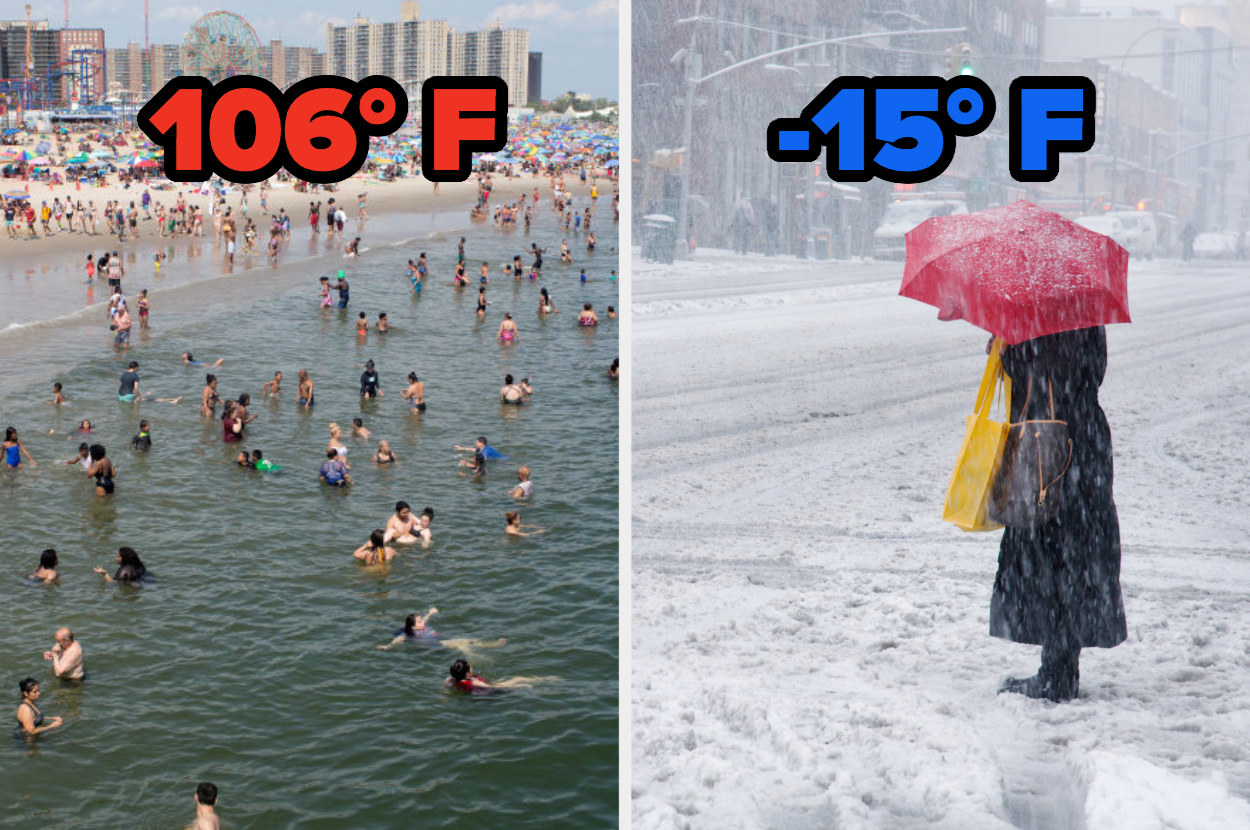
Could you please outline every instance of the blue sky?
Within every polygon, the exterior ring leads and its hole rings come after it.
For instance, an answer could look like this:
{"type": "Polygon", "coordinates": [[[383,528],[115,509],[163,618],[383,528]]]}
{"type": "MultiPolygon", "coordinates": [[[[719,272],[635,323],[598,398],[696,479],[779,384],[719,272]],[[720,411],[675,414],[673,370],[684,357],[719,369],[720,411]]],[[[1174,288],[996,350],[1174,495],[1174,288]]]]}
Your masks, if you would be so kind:
{"type": "MultiPolygon", "coordinates": [[[[517,2],[446,0],[422,0],[419,13],[425,18],[448,20],[458,30],[474,30],[491,21],[531,30],[530,49],[543,52],[543,96],[551,99],[570,89],[618,100],[618,64],[619,0],[523,0],[517,2]]],[[[325,23],[348,23],[358,14],[379,22],[399,19],[399,1],[359,0],[351,4],[324,0],[268,0],[264,3],[209,0],[182,3],[165,0],[149,0],[149,20],[151,43],[180,43],[192,23],[204,13],[220,9],[240,14],[252,24],[263,42],[276,37],[291,45],[315,45],[325,50],[325,23]]],[[[105,28],[106,45],[112,48],[143,40],[142,3],[113,0],[70,0],[70,26],[105,28]]],[[[64,0],[31,0],[32,19],[48,19],[54,27],[64,25],[64,0]]],[[[23,14],[19,5],[11,2],[3,16],[23,14]]]]}

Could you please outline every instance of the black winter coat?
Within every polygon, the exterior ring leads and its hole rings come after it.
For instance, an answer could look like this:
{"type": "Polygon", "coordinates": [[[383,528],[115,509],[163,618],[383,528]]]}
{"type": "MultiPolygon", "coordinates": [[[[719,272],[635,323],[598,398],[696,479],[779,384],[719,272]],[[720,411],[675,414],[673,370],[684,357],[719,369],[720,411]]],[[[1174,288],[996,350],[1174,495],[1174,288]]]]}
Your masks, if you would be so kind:
{"type": "Polygon", "coordinates": [[[1016,642],[1059,647],[1113,647],[1126,639],[1126,623],[1119,580],[1121,557],[1118,518],[1112,494],[1113,462],[1110,430],[1097,397],[1106,366],[1105,328],[1093,327],[1036,338],[1004,349],[1001,364],[1012,381],[1011,422],[1019,422],[1030,375],[1033,379],[1028,418],[1050,418],[1046,388],[1047,378],[1053,386],[1055,418],[1067,421],[1074,452],[1064,483],[1064,498],[1058,517],[1033,528],[1005,528],[1000,546],[999,563],[991,603],[990,634],[1016,642]]]}

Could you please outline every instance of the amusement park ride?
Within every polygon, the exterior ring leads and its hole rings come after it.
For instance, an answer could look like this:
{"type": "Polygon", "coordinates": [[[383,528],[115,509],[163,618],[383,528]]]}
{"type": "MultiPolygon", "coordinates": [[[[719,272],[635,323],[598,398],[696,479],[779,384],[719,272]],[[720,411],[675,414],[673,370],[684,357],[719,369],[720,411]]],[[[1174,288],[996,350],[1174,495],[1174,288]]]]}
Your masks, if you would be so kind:
{"type": "MultiPolygon", "coordinates": [[[[42,75],[35,75],[31,44],[30,4],[26,4],[25,74],[19,78],[0,78],[0,119],[12,109],[20,123],[23,111],[94,107],[103,104],[108,96],[103,80],[106,76],[106,52],[100,49],[73,48],[68,59],[49,64],[42,75]]],[[[241,16],[227,11],[215,11],[204,15],[192,25],[182,44],[180,71],[175,74],[201,75],[215,82],[234,75],[262,73],[262,65],[259,39],[253,27],[241,16]]],[[[150,45],[148,41],[147,6],[145,1],[143,96],[151,95],[150,45]]],[[[69,23],[69,9],[67,0],[65,6],[66,29],[69,23]]]]}

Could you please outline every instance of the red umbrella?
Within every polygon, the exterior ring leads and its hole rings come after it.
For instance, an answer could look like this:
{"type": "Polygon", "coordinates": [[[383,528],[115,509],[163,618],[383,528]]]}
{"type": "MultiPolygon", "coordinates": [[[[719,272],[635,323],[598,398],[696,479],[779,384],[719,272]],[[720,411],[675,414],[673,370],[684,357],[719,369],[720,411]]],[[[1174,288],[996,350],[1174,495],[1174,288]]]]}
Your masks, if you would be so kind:
{"type": "Polygon", "coordinates": [[[931,218],[906,234],[907,257],[900,294],[939,307],[939,319],[965,319],[1013,345],[1042,335],[1117,322],[1130,322],[1127,298],[1128,252],[1111,238],[1087,229],[1059,215],[1022,200],[1006,206],[967,214],[931,218]]]}
{"type": "Polygon", "coordinates": [[[140,168],[154,168],[159,166],[159,162],[153,159],[142,159],[134,164],[133,167],[140,168]]]}

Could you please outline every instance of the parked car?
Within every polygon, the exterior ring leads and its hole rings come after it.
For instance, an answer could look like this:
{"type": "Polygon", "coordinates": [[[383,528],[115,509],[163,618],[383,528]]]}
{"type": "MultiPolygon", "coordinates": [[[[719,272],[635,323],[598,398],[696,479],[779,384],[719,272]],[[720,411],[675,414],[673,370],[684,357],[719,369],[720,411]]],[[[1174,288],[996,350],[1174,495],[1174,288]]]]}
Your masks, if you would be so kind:
{"type": "Polygon", "coordinates": [[[1076,222],[1084,227],[1112,238],[1135,257],[1151,258],[1155,255],[1158,235],[1156,220],[1152,214],[1130,211],[1119,211],[1091,215],[1077,218],[1076,222]]]}
{"type": "Polygon", "coordinates": [[[968,213],[965,202],[958,200],[915,199],[895,202],[888,207],[874,234],[873,256],[880,259],[904,259],[906,251],[905,234],[929,218],[940,216],[964,214],[968,213]]]}
{"type": "Polygon", "coordinates": [[[1194,256],[1201,258],[1230,259],[1237,256],[1237,234],[1229,232],[1207,232],[1196,235],[1193,248],[1194,256]]]}

